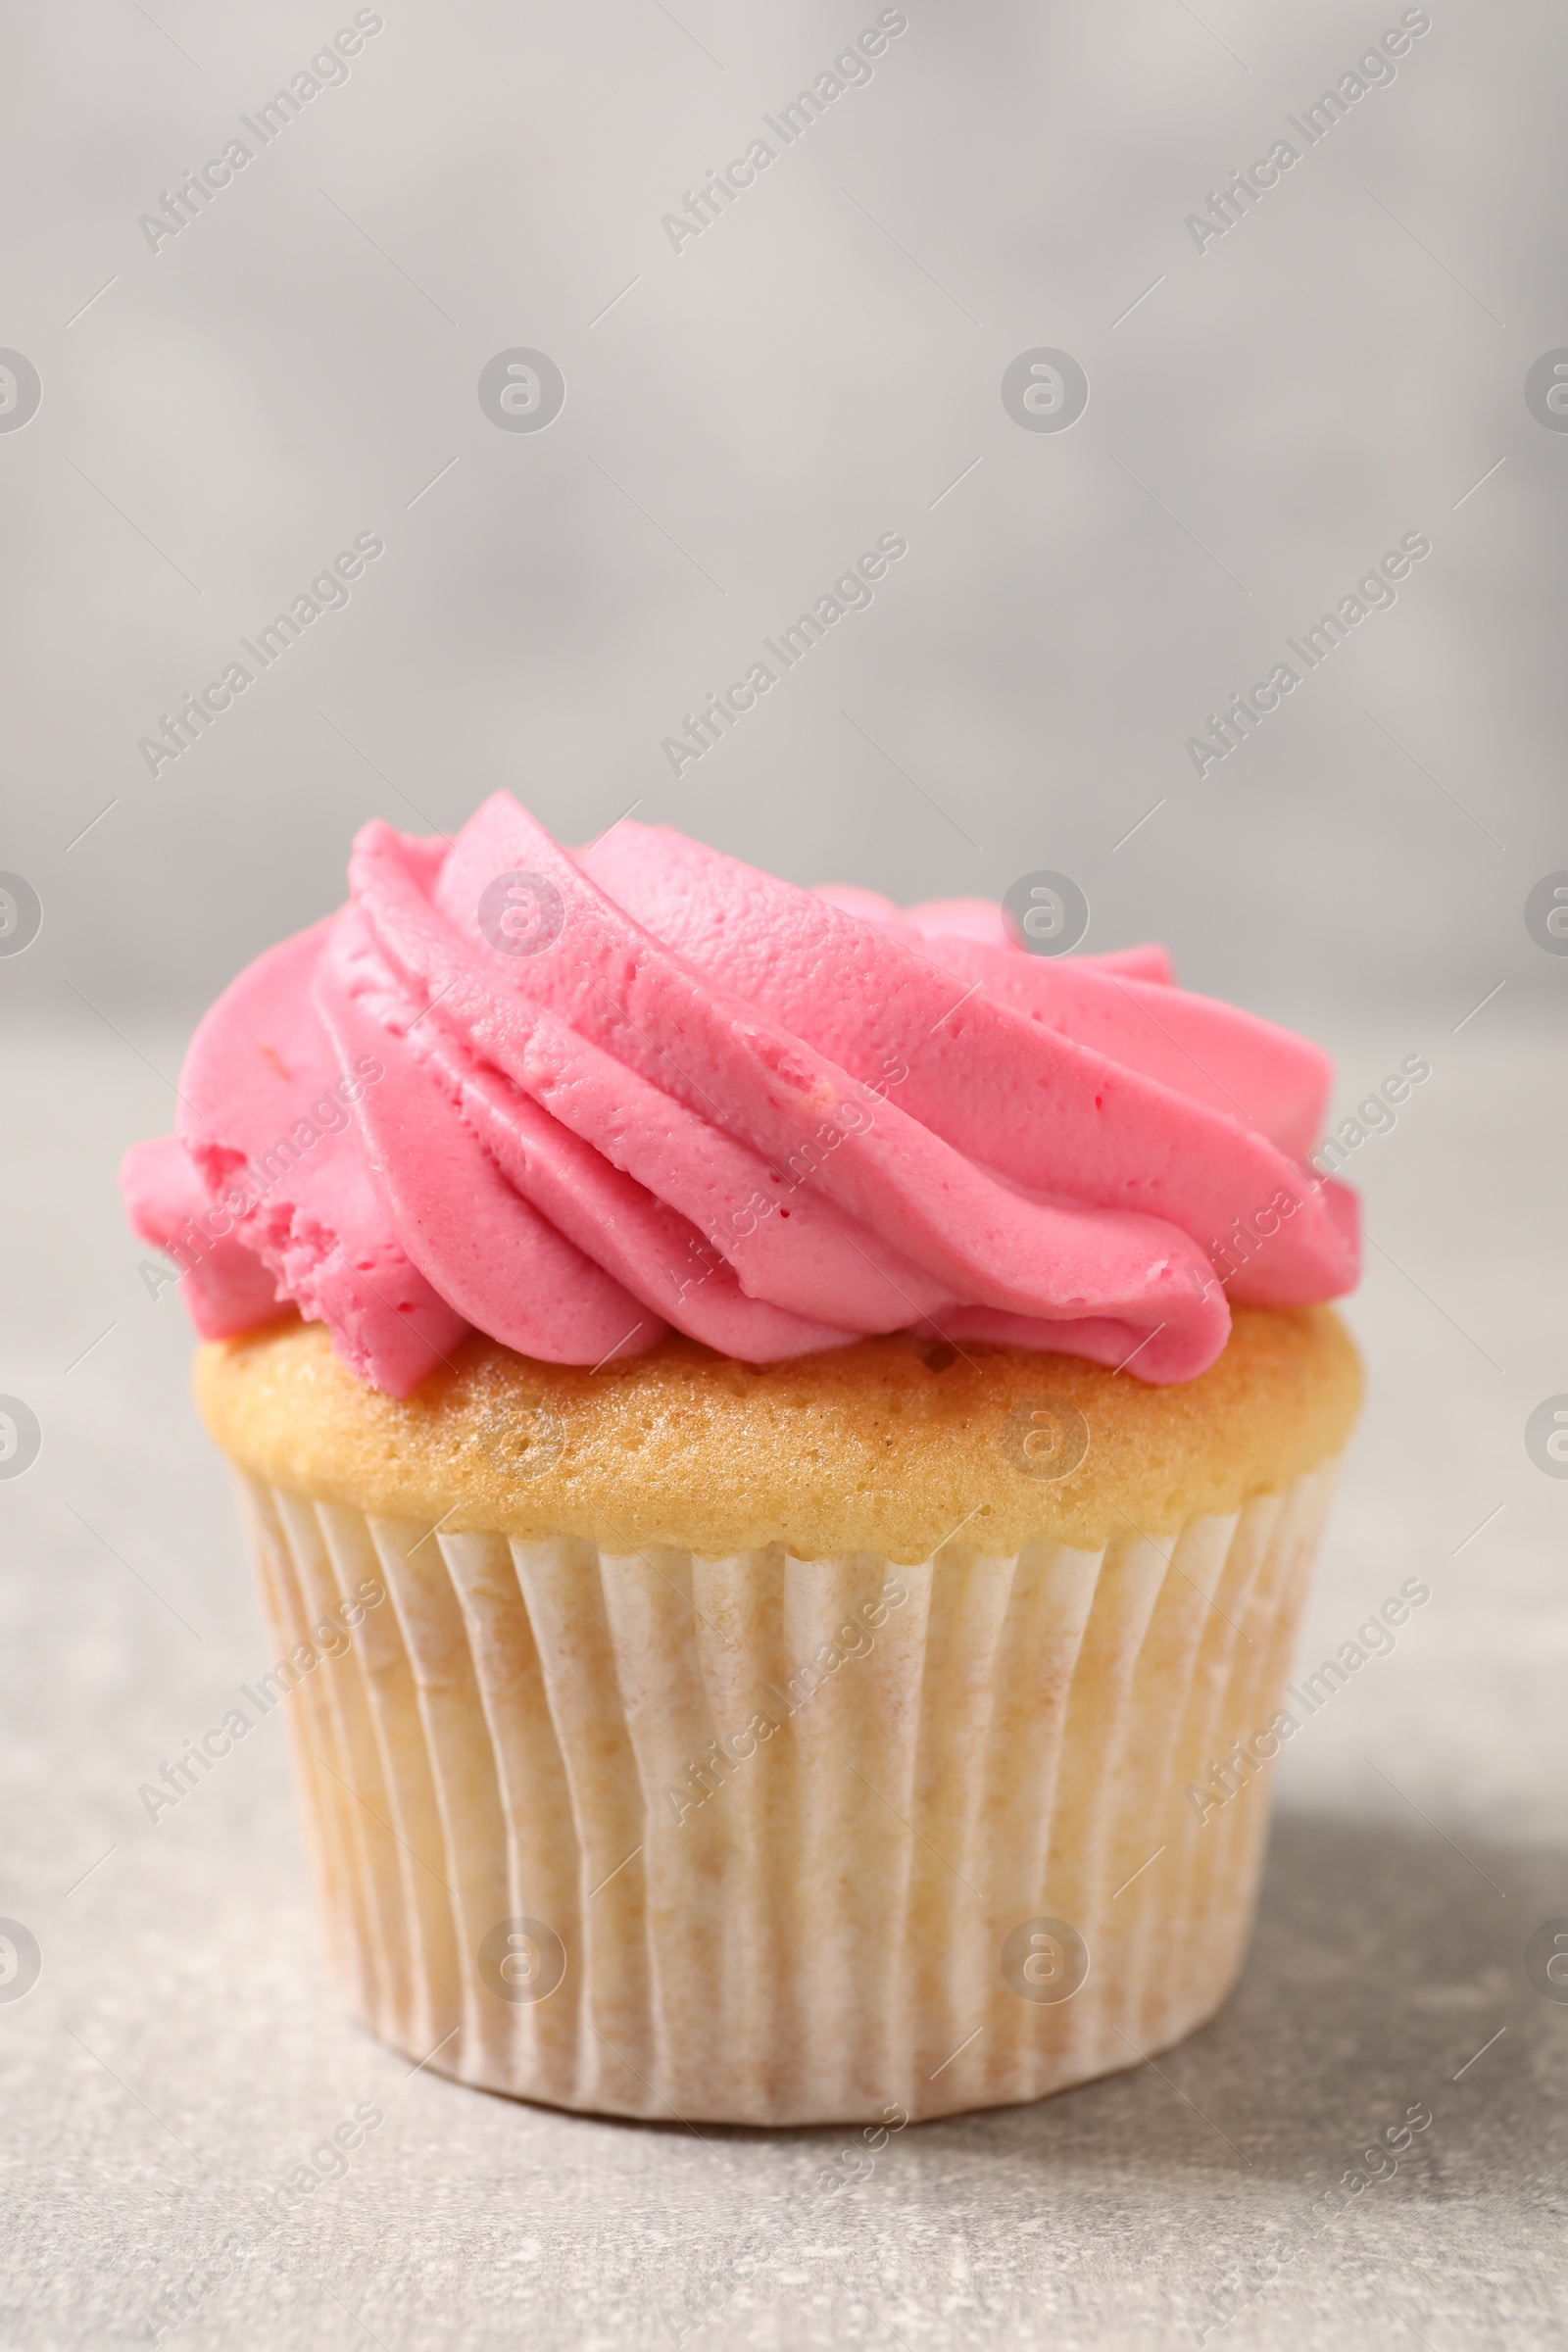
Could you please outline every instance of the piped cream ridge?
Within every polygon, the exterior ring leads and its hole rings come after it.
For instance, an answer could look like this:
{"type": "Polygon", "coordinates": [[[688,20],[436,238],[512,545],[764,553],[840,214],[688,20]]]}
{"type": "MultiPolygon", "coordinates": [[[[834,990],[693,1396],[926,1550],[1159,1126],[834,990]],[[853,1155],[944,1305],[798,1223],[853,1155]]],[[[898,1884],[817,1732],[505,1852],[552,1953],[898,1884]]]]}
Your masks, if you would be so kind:
{"type": "Polygon", "coordinates": [[[1189,1382],[1221,1353],[1235,1303],[1296,1307],[1348,1294],[1358,1269],[1356,1199],[1310,1161],[1332,1072],[1308,1041],[1174,986],[1162,951],[1037,957],[1008,943],[1002,907],[898,909],[808,893],[677,835],[625,821],[573,857],[508,794],[496,793],[448,845],[366,826],[350,859],[351,904],[247,966],[201,1021],[181,1071],[177,1135],[131,1149],[122,1174],[134,1230],[176,1261],[198,1334],[211,1340],[260,1326],[284,1302],[327,1326],[343,1361],[394,1396],[409,1396],[474,1330],[529,1358],[589,1367],[655,1349],[669,1328],[728,1358],[763,1365],[904,1330],[959,1344],[1071,1354],[1152,1386],[1189,1382]]]}

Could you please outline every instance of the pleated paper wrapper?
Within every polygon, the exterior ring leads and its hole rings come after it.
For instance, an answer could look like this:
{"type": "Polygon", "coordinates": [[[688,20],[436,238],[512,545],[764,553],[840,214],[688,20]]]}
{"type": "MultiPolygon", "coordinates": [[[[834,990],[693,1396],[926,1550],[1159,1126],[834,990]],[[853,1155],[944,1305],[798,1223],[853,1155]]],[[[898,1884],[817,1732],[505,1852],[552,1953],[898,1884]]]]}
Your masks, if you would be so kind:
{"type": "Polygon", "coordinates": [[[775,1547],[715,1560],[659,1547],[618,1556],[573,1537],[535,1542],[389,1521],[241,1478],[277,1645],[335,1649],[293,1687],[286,1705],[330,1949],[355,2013],[384,2042],[461,2082],[568,2108],[632,2117],[766,2126],[888,2121],[1028,2100],[1159,2053],[1215,2012],[1239,1972],[1254,1906],[1268,1798],[1256,1767],[1232,1802],[1200,1805],[1187,1793],[1276,1712],[1337,1463],[1329,1460],[1288,1488],[1156,1541],[1133,1532],[1093,1552],[1040,1539],[1006,1559],[953,1546],[914,1568],[860,1554],[806,1562],[775,1547]],[[327,1624],[365,1585],[383,1592],[346,1639],[327,1624]]]}

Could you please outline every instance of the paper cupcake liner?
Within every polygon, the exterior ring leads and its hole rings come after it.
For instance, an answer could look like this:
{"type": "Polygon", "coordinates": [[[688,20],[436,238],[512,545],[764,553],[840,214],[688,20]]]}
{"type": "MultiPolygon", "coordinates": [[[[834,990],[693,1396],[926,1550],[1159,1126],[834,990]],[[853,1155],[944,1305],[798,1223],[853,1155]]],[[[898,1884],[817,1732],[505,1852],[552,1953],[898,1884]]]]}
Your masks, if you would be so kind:
{"type": "Polygon", "coordinates": [[[1337,1463],[1329,1460],[1288,1488],[1156,1541],[1132,1531],[1094,1553],[1040,1540],[1008,1559],[953,1546],[916,1568],[862,1554],[804,1562],[775,1547],[717,1560],[658,1548],[619,1556],[573,1538],[532,1542],[392,1522],[243,1478],[274,1637],[285,1655],[368,1587],[384,1595],[297,1681],[288,1709],[329,1943],[358,2016],[382,2040],[463,2082],[565,2107],[662,2120],[765,2125],[876,2122],[1028,2100],[1157,2054],[1213,2013],[1239,1972],[1255,1898],[1267,1796],[1256,1749],[1223,1804],[1211,1772],[1274,1716],[1337,1463]]]}

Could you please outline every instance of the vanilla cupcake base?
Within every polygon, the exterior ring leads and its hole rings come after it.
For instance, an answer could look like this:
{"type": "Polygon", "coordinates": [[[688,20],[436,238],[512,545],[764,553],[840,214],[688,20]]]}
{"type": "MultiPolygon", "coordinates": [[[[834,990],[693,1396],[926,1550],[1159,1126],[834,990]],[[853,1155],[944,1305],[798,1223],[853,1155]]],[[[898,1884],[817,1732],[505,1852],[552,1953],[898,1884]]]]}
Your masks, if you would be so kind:
{"type": "Polygon", "coordinates": [[[804,1561],[777,1545],[713,1559],[666,1545],[618,1554],[585,1537],[451,1532],[241,1475],[269,1607],[283,1654],[369,1588],[381,1595],[293,1690],[288,1712],[330,1942],[356,2013],[384,2041],[464,2082],[570,2108],[651,2119],[768,2126],[911,2120],[1033,2098],[1156,2055],[1214,2013],[1239,1972],[1255,1903],[1268,1777],[1252,1762],[1224,1805],[1187,1793],[1274,1717],[1338,1461],[1333,1455],[1284,1485],[1155,1539],[1130,1528],[1097,1550],[1037,1536],[1010,1557],[988,1557],[957,1540],[914,1567],[865,1553],[804,1561]]]}

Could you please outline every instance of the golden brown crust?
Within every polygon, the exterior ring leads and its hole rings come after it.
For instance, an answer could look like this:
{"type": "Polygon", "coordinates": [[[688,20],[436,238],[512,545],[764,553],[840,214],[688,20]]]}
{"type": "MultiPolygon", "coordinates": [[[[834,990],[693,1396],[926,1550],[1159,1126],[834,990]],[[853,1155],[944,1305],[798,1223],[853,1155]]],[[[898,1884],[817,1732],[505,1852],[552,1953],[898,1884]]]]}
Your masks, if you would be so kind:
{"type": "Polygon", "coordinates": [[[1168,1534],[1194,1513],[1232,1512],[1250,1494],[1278,1490],[1342,1447],[1359,1409],[1362,1374],[1353,1345],[1332,1310],[1237,1308],[1229,1346],[1205,1374],[1182,1386],[1152,1387],[1073,1358],[973,1345],[955,1351],[905,1333],[769,1366],[748,1367],[673,1335],[649,1354],[598,1370],[538,1364],[476,1335],[403,1402],[374,1389],[339,1362],[321,1326],[288,1319],[199,1350],[194,1385],[212,1437],[237,1464],[267,1481],[383,1516],[531,1537],[578,1535],[615,1551],[662,1544],[716,1558],[777,1543],[802,1559],[867,1551],[904,1564],[928,1559],[947,1538],[993,1555],[1010,1555],[1036,1535],[1097,1549],[1120,1527],[1168,1534]],[[1050,1476],[1087,1440],[1083,1458],[1063,1476],[1050,1476]]]}

